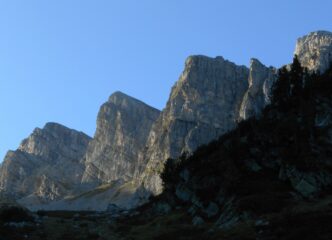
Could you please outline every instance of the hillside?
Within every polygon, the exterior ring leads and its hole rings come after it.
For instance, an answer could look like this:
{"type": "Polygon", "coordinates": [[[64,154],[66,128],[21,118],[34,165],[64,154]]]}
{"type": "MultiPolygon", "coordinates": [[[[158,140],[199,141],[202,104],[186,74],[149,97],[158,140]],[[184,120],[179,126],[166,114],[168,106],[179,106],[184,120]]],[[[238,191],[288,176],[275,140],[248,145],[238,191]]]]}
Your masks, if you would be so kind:
{"type": "MultiPolygon", "coordinates": [[[[158,218],[171,216],[180,210],[187,216],[187,220],[201,230],[193,236],[184,229],[176,229],[170,236],[176,239],[220,239],[252,239],[330,239],[332,235],[331,227],[332,219],[332,83],[332,67],[321,75],[311,74],[295,59],[289,70],[282,68],[279,72],[279,78],[274,86],[271,104],[264,109],[261,117],[241,121],[237,128],[217,140],[199,148],[189,157],[183,156],[177,159],[169,159],[162,174],[164,191],[143,212],[152,218],[145,222],[154,221],[158,218]],[[165,214],[156,214],[157,210],[163,209],[165,214]]],[[[132,226],[133,232],[138,227],[132,226]]],[[[147,227],[146,223],[142,226],[147,227]]]]}

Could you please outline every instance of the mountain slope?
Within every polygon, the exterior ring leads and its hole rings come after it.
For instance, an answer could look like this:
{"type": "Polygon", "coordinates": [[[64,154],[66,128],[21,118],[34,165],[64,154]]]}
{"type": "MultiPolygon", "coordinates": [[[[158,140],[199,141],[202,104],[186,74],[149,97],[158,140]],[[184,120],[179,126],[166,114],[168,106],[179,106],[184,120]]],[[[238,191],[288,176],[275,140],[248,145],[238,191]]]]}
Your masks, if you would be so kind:
{"type": "Polygon", "coordinates": [[[207,145],[199,147],[190,157],[183,156],[177,159],[169,159],[162,174],[164,192],[149,203],[139,209],[141,215],[126,219],[122,224],[130,224],[124,236],[139,232],[147,235],[146,239],[166,238],[191,239],[279,239],[287,240],[306,239],[330,239],[332,235],[331,226],[332,218],[332,67],[323,76],[307,75],[296,59],[288,72],[279,72],[279,79],[275,85],[272,103],[264,109],[260,118],[251,118],[240,123],[238,127],[207,145]],[[156,231],[151,223],[162,220],[167,222],[168,231],[162,227],[156,231]],[[299,92],[294,91],[288,95],[292,83],[303,82],[299,92]],[[287,87],[285,92],[279,89],[285,82],[287,87]],[[172,217],[180,214],[182,220],[178,221],[172,217]],[[190,228],[190,221],[199,228],[190,228]],[[280,94],[287,94],[285,102],[280,94]],[[149,236],[146,232],[152,232],[149,236]]]}

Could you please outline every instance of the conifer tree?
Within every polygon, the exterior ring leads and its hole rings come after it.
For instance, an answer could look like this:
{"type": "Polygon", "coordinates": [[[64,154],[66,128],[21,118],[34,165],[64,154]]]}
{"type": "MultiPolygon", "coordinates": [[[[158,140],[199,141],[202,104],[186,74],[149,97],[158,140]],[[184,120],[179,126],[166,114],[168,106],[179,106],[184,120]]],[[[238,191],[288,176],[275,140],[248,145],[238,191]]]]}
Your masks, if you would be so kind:
{"type": "Polygon", "coordinates": [[[290,95],[296,97],[300,95],[303,89],[303,76],[304,70],[301,65],[298,59],[297,55],[295,55],[293,59],[293,62],[291,66],[290,75],[291,92],[290,95]]]}
{"type": "Polygon", "coordinates": [[[286,102],[290,95],[290,84],[289,75],[288,71],[286,67],[283,67],[279,70],[278,75],[279,75],[278,79],[274,84],[273,89],[272,100],[272,104],[279,105],[279,106],[284,104],[286,102]]]}

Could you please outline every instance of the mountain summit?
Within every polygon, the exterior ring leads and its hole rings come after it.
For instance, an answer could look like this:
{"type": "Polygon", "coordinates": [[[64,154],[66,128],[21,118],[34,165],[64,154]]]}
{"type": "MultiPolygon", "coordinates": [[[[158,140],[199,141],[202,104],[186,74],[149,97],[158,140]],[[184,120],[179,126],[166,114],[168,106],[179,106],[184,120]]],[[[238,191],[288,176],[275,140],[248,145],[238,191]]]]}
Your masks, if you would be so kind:
{"type": "Polygon", "coordinates": [[[159,116],[160,111],[148,105],[121,92],[115,92],[110,96],[108,101],[102,105],[98,114],[97,123],[97,127],[95,135],[93,139],[88,146],[87,151],[84,157],[85,169],[82,182],[95,186],[115,180],[122,179],[126,181],[130,180],[139,174],[140,169],[144,163],[140,162],[150,130],[153,124],[159,116]]]}
{"type": "Polygon", "coordinates": [[[316,31],[318,32],[313,32],[305,36],[298,39],[296,44],[295,55],[297,55],[302,65],[303,66],[308,68],[309,70],[316,71],[323,73],[330,67],[332,59],[332,33],[325,31],[316,31]]]}
{"type": "Polygon", "coordinates": [[[56,123],[48,123],[41,129],[37,127],[28,138],[24,139],[17,150],[8,152],[0,168],[0,192],[4,192],[16,199],[22,201],[28,205],[33,204],[39,204],[57,200],[71,194],[75,194],[80,188],[80,181],[83,173],[84,167],[80,160],[85,153],[91,138],[82,132],[78,132],[56,123]]]}

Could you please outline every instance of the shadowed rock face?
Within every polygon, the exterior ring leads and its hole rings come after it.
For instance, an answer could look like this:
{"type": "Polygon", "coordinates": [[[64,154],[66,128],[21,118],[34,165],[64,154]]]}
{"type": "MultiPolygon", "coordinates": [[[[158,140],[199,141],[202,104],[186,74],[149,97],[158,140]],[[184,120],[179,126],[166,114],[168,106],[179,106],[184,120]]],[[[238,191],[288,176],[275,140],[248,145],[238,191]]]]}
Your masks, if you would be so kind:
{"type": "Polygon", "coordinates": [[[148,190],[157,193],[161,193],[161,182],[159,176],[165,161],[169,157],[174,158],[186,152],[191,153],[199,146],[207,143],[235,127],[242,98],[248,86],[248,81],[249,70],[244,66],[238,66],[233,63],[223,59],[222,57],[212,58],[201,56],[191,56],[186,61],[185,68],[179,80],[172,89],[170,97],[166,107],[154,125],[151,132],[147,144],[148,150],[144,159],[148,159],[148,164],[143,175],[144,185],[148,190]]]}
{"type": "Polygon", "coordinates": [[[27,139],[23,140],[17,151],[8,152],[0,168],[0,191],[12,195],[17,199],[28,198],[40,199],[42,201],[52,201],[74,192],[78,189],[84,168],[84,165],[79,161],[85,152],[90,139],[87,135],[65,127],[59,124],[53,123],[47,123],[43,129],[36,128],[32,134],[27,139]]]}
{"type": "Polygon", "coordinates": [[[94,137],[89,146],[85,157],[86,167],[82,181],[94,185],[111,182],[112,180],[123,179],[127,181],[138,175],[144,165],[142,161],[142,154],[145,149],[145,144],[152,125],[159,116],[160,111],[147,105],[140,101],[124,94],[120,92],[115,92],[109,99],[100,109],[97,121],[97,129],[94,137]]]}
{"type": "Polygon", "coordinates": [[[305,36],[298,39],[296,46],[295,53],[298,57],[302,65],[310,70],[314,71],[318,71],[322,73],[326,71],[330,66],[332,62],[332,33],[325,31],[316,31],[318,32],[313,32],[305,36]]]}

